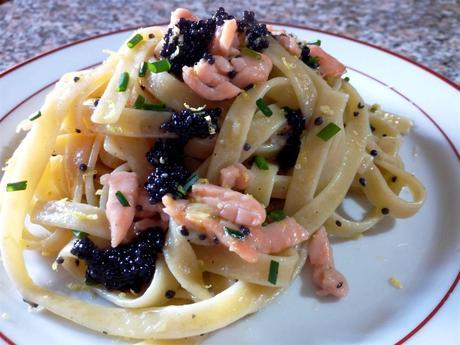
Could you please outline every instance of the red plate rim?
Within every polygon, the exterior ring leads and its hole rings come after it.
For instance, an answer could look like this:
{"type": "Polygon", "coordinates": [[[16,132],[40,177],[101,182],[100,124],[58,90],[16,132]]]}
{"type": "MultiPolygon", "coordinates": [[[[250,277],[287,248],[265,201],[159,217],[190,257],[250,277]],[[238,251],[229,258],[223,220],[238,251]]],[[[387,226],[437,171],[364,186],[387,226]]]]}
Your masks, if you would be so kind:
{"type": "MultiPolygon", "coordinates": [[[[413,60],[405,56],[391,51],[385,48],[341,34],[313,28],[308,26],[295,24],[286,24],[275,22],[266,22],[264,23],[275,25],[302,29],[317,32],[337,37],[358,43],[381,51],[394,56],[418,67],[431,74],[451,86],[458,91],[460,90],[460,85],[452,81],[428,67],[413,60]]],[[[6,70],[0,74],[0,79],[14,71],[34,61],[46,56],[73,46],[89,41],[103,37],[109,36],[120,33],[135,30],[141,26],[135,26],[104,33],[77,40],[69,43],[44,52],[15,65],[6,70]]],[[[395,343],[397,345],[403,344],[413,336],[431,320],[441,308],[448,299],[460,280],[460,270],[456,277],[441,300],[427,316],[413,329],[406,335],[395,343]]],[[[429,118],[429,119],[438,129],[447,140],[460,162],[459,152],[447,135],[437,123],[421,108],[398,91],[391,88],[401,96],[405,98],[412,103],[429,118]]],[[[12,345],[16,343],[0,331],[0,339],[6,343],[12,345]]],[[[32,96],[30,96],[8,112],[5,116],[0,119],[0,123],[5,118],[20,105],[39,92],[35,92],[32,96]]],[[[146,26],[161,25],[166,25],[169,23],[160,23],[146,26]]],[[[383,84],[384,83],[368,75],[367,76],[383,84]]],[[[49,86],[55,82],[45,86],[45,88],[49,86]]]]}

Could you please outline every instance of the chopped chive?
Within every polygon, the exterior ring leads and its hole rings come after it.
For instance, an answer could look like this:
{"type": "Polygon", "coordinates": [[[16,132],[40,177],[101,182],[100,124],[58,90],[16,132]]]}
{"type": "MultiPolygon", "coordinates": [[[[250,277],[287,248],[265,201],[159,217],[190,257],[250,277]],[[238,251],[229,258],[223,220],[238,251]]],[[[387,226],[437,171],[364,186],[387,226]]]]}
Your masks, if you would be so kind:
{"type": "Polygon", "coordinates": [[[316,135],[324,141],[328,141],[340,131],[340,127],[336,125],[337,124],[331,122],[316,135]]]}
{"type": "Polygon", "coordinates": [[[268,106],[265,101],[261,98],[259,98],[256,102],[256,104],[259,109],[265,116],[269,117],[273,115],[273,113],[272,111],[268,106]]]}
{"type": "Polygon", "coordinates": [[[188,178],[183,187],[184,188],[187,193],[195,183],[199,180],[199,176],[195,174],[194,174],[188,178]]]}
{"type": "Polygon", "coordinates": [[[268,218],[274,221],[280,221],[286,218],[286,215],[283,210],[273,210],[275,211],[271,211],[268,215],[268,218]]]}
{"type": "Polygon", "coordinates": [[[348,76],[343,79],[344,81],[349,82],[350,80],[350,78],[348,76]]]}
{"type": "Polygon", "coordinates": [[[140,34],[136,34],[127,42],[127,46],[130,48],[132,48],[134,47],[143,40],[143,36],[140,34]]]}
{"type": "Polygon", "coordinates": [[[178,184],[176,188],[177,192],[177,196],[180,198],[186,197],[185,196],[187,193],[183,186],[179,184],[178,184]]]}
{"type": "Polygon", "coordinates": [[[145,77],[146,72],[148,67],[148,63],[147,62],[143,62],[140,66],[138,73],[138,76],[141,77],[145,77]]]}
{"type": "Polygon", "coordinates": [[[267,160],[264,157],[260,156],[255,156],[254,159],[254,161],[259,169],[262,170],[267,170],[269,169],[267,160]]]}
{"type": "Polygon", "coordinates": [[[276,285],[277,281],[279,266],[279,262],[272,260],[271,259],[270,266],[268,276],[268,281],[274,285],[276,285]]]}
{"type": "Polygon", "coordinates": [[[243,55],[254,58],[258,60],[262,59],[261,58],[261,54],[256,51],[246,47],[244,47],[240,50],[243,55]]]}
{"type": "Polygon", "coordinates": [[[307,43],[310,45],[314,45],[321,46],[321,41],[322,40],[318,39],[314,42],[307,43]]]}
{"type": "Polygon", "coordinates": [[[380,107],[380,105],[378,104],[374,104],[370,107],[369,111],[370,109],[370,112],[374,112],[377,111],[380,107]]]}
{"type": "Polygon", "coordinates": [[[319,61],[320,63],[319,57],[315,56],[311,56],[311,54],[308,58],[307,63],[308,66],[319,65],[319,61]]]}
{"type": "Polygon", "coordinates": [[[115,194],[115,195],[120,203],[123,207],[130,207],[130,205],[128,201],[124,195],[121,191],[117,191],[115,194]]]}
{"type": "Polygon", "coordinates": [[[42,116],[42,115],[41,111],[38,111],[38,112],[34,114],[29,117],[29,121],[33,121],[37,119],[42,116]]]}
{"type": "Polygon", "coordinates": [[[195,174],[194,174],[188,178],[184,185],[177,184],[176,189],[176,193],[177,197],[181,198],[185,197],[188,192],[191,188],[199,179],[199,177],[195,174]]]}
{"type": "Polygon", "coordinates": [[[170,71],[171,65],[169,61],[165,59],[164,59],[153,62],[148,62],[147,64],[147,68],[153,73],[157,73],[170,71]]]}
{"type": "Polygon", "coordinates": [[[21,181],[13,183],[8,183],[6,186],[6,191],[8,192],[12,192],[26,190],[27,186],[27,181],[25,180],[23,181],[21,181]]]}
{"type": "Polygon", "coordinates": [[[145,103],[142,105],[142,109],[146,110],[157,111],[164,111],[166,108],[165,104],[159,103],[161,104],[155,104],[145,103]]]}
{"type": "Polygon", "coordinates": [[[231,227],[224,226],[224,230],[226,234],[234,238],[241,240],[245,238],[246,236],[244,233],[238,230],[230,228],[231,227]]]}
{"type": "Polygon", "coordinates": [[[129,75],[127,72],[123,72],[120,76],[119,82],[117,90],[118,92],[122,92],[126,91],[129,81],[129,75]]]}
{"type": "Polygon", "coordinates": [[[142,109],[144,105],[145,101],[145,99],[142,95],[138,95],[138,96],[134,104],[134,108],[137,109],[142,109]]]}
{"type": "Polygon", "coordinates": [[[87,237],[89,235],[85,232],[76,230],[72,230],[73,233],[75,237],[79,238],[77,239],[82,239],[87,237]]]}
{"type": "Polygon", "coordinates": [[[259,156],[255,156],[254,161],[258,168],[262,170],[269,170],[269,166],[268,163],[264,157],[259,156]]]}

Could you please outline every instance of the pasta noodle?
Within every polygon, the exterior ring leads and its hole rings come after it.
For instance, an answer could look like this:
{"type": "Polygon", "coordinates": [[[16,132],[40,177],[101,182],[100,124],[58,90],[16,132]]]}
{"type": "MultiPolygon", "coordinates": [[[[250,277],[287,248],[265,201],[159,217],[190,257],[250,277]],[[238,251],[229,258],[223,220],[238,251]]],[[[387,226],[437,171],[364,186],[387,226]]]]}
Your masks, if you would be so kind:
{"type": "Polygon", "coordinates": [[[337,280],[331,288],[314,278],[321,291],[340,297],[346,293],[346,281],[334,267],[330,253],[318,267],[316,255],[318,246],[329,253],[327,235],[352,239],[370,230],[388,215],[399,219],[415,215],[427,197],[423,185],[405,169],[399,150],[402,135],[410,133],[411,120],[367,105],[348,80],[340,78],[346,68],[316,45],[298,42],[293,35],[270,33],[265,25],[244,18],[236,20],[221,9],[210,19],[200,22],[185,8],[173,12],[170,26],[141,28],[103,63],[95,68],[64,75],[47,97],[37,116],[20,124],[28,133],[7,163],[1,183],[0,246],[5,269],[24,299],[89,329],[115,336],[143,340],[142,344],[199,344],[206,335],[259,310],[291,285],[309,257],[313,270],[329,269],[337,280]],[[44,255],[56,256],[52,267],[61,267],[114,306],[103,306],[80,300],[37,285],[28,274],[23,250],[38,250],[44,255]],[[362,220],[348,219],[338,211],[346,197],[365,197],[371,206],[362,220]],[[251,25],[257,25],[262,36],[251,40],[251,25]],[[406,187],[414,199],[408,202],[399,196],[406,187]]]}

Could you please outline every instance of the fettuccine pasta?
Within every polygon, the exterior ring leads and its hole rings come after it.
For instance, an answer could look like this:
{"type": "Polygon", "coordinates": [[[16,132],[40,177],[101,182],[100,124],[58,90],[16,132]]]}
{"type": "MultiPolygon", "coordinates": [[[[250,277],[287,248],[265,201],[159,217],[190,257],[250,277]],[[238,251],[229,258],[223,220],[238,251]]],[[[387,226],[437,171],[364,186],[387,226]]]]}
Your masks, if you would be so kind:
{"type": "Polygon", "coordinates": [[[412,123],[408,119],[367,104],[345,76],[345,66],[324,51],[319,43],[299,42],[296,37],[258,22],[247,10],[239,20],[221,8],[210,19],[200,20],[185,8],[173,11],[170,26],[140,28],[97,68],[65,74],[46,98],[40,110],[20,125],[29,132],[6,164],[1,184],[0,242],[4,267],[25,301],[102,334],[141,340],[143,344],[198,344],[204,336],[263,308],[291,284],[309,260],[318,295],[346,296],[348,283],[334,265],[328,236],[352,239],[370,230],[385,217],[403,218],[413,216],[422,205],[427,193],[415,176],[405,170],[399,151],[402,136],[409,133],[412,123]],[[61,267],[113,306],[106,306],[83,301],[37,285],[29,275],[23,253],[27,248],[54,257],[53,268],[61,267]],[[364,197],[371,206],[362,220],[346,218],[339,210],[346,197],[364,197]],[[405,187],[413,194],[410,202],[399,196],[405,187]]]}

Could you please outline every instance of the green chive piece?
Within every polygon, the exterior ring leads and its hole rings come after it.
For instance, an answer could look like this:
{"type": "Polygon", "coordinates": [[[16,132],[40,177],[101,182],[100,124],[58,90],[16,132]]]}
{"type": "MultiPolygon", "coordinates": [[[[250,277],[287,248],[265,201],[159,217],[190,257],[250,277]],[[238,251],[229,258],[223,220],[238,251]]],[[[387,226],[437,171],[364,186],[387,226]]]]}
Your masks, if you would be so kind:
{"type": "Polygon", "coordinates": [[[268,214],[268,218],[274,221],[280,221],[286,218],[286,215],[283,210],[274,210],[268,214]]]}
{"type": "Polygon", "coordinates": [[[195,183],[199,180],[199,176],[195,174],[194,174],[188,178],[183,187],[187,193],[195,183]]]}
{"type": "Polygon", "coordinates": [[[307,64],[310,65],[315,65],[319,64],[319,57],[315,56],[311,56],[311,54],[308,58],[307,64]]]}
{"type": "Polygon", "coordinates": [[[181,198],[185,197],[188,192],[195,183],[199,180],[199,176],[195,175],[197,174],[192,174],[187,180],[184,185],[182,185],[178,184],[176,187],[176,193],[177,197],[181,198]]]}
{"type": "Polygon", "coordinates": [[[38,112],[34,114],[29,117],[29,121],[33,121],[37,119],[42,116],[42,115],[41,111],[38,111],[38,112]]]}
{"type": "Polygon", "coordinates": [[[343,79],[344,81],[349,82],[350,80],[350,78],[348,76],[343,79]]]}
{"type": "Polygon", "coordinates": [[[127,46],[130,48],[132,48],[134,47],[143,40],[143,36],[140,34],[136,34],[127,42],[127,46]]]}
{"type": "Polygon", "coordinates": [[[177,196],[180,198],[184,198],[187,193],[187,192],[183,186],[179,184],[178,184],[176,188],[177,190],[177,196]]]}
{"type": "Polygon", "coordinates": [[[374,112],[378,110],[380,107],[380,105],[376,103],[374,104],[369,108],[370,112],[374,112]]]}
{"type": "Polygon", "coordinates": [[[259,156],[255,156],[254,161],[258,168],[262,170],[269,170],[269,166],[267,160],[263,157],[259,156]]]}
{"type": "Polygon", "coordinates": [[[72,230],[73,233],[75,237],[79,238],[77,239],[82,239],[87,237],[89,235],[85,232],[76,230],[72,230]]]}
{"type": "Polygon", "coordinates": [[[157,73],[170,71],[171,65],[169,61],[165,59],[164,59],[153,62],[148,62],[147,64],[147,68],[153,73],[157,73]]]}
{"type": "Polygon", "coordinates": [[[310,45],[314,45],[321,46],[321,40],[319,39],[314,42],[308,43],[310,45]]]}
{"type": "Polygon", "coordinates": [[[138,95],[138,96],[134,104],[134,108],[137,109],[142,109],[145,102],[145,98],[141,95],[138,95]]]}
{"type": "Polygon", "coordinates": [[[273,115],[273,111],[269,108],[265,101],[261,98],[259,98],[256,102],[256,104],[259,109],[265,116],[269,117],[273,115]]]}
{"type": "Polygon", "coordinates": [[[13,183],[8,183],[6,186],[6,191],[8,192],[12,192],[26,190],[27,186],[27,181],[25,180],[23,181],[21,181],[13,183]]]}
{"type": "Polygon", "coordinates": [[[245,238],[246,236],[244,233],[238,230],[230,228],[231,227],[224,226],[224,230],[226,234],[234,238],[241,240],[245,238]]]}
{"type": "Polygon", "coordinates": [[[145,103],[142,105],[142,109],[146,110],[157,111],[164,111],[166,108],[165,104],[155,104],[145,103]]]}
{"type": "Polygon", "coordinates": [[[256,51],[246,47],[244,47],[240,50],[243,55],[260,60],[261,58],[261,54],[256,51]]]}
{"type": "Polygon", "coordinates": [[[117,90],[118,92],[122,92],[126,91],[129,81],[130,76],[129,75],[127,72],[123,72],[120,76],[119,82],[117,90]]]}
{"type": "Polygon", "coordinates": [[[120,203],[123,207],[130,207],[130,205],[128,201],[124,195],[121,191],[117,191],[115,194],[115,195],[120,203]]]}
{"type": "Polygon", "coordinates": [[[272,260],[271,259],[270,266],[268,276],[268,281],[274,285],[276,285],[277,281],[279,266],[279,262],[272,260]]]}
{"type": "Polygon", "coordinates": [[[141,77],[145,77],[148,66],[148,63],[147,62],[143,62],[140,66],[138,73],[138,76],[141,77]]]}
{"type": "Polygon", "coordinates": [[[328,141],[340,131],[340,127],[336,125],[337,124],[331,122],[316,135],[324,141],[328,141]]]}

